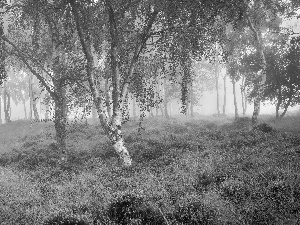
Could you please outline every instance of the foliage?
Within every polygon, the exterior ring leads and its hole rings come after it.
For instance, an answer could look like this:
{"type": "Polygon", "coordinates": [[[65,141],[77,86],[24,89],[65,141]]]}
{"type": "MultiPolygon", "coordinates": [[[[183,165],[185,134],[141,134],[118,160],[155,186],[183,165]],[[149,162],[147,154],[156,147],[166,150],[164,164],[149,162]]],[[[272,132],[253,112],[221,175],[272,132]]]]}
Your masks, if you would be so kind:
{"type": "MultiPolygon", "coordinates": [[[[293,38],[289,43],[285,35],[276,35],[269,38],[270,45],[266,47],[265,53],[267,64],[267,77],[262,96],[264,101],[270,100],[274,104],[279,104],[280,108],[286,109],[290,106],[293,106],[298,103],[299,87],[298,69],[299,65],[298,55],[299,51],[299,47],[296,41],[298,38],[293,38]]],[[[253,80],[254,74],[258,72],[260,67],[258,55],[255,53],[251,53],[242,57],[242,67],[241,72],[247,76],[246,82],[249,92],[252,85],[258,80],[253,80]]],[[[256,89],[252,89],[248,98],[254,98],[256,91],[256,89]]]]}
{"type": "MultiPolygon", "coordinates": [[[[136,162],[132,168],[122,169],[118,163],[116,156],[103,133],[100,136],[94,132],[99,129],[99,125],[83,125],[71,131],[66,145],[72,150],[70,164],[63,166],[56,163],[55,144],[50,144],[54,141],[53,124],[34,124],[31,133],[24,136],[27,127],[21,122],[6,125],[6,133],[1,131],[0,140],[2,144],[6,139],[4,135],[17,134],[13,151],[8,145],[8,151],[1,155],[1,201],[6,202],[6,207],[0,210],[6,223],[21,224],[27,223],[37,224],[60,215],[73,216],[91,222],[98,216],[109,224],[114,224],[107,216],[107,210],[125,195],[135,196],[142,201],[140,209],[154,208],[158,216],[164,215],[169,222],[205,221],[206,223],[217,224],[232,223],[236,224],[255,223],[272,223],[277,220],[285,223],[288,218],[296,216],[299,211],[299,178],[297,166],[299,158],[297,150],[300,138],[298,134],[280,132],[284,128],[284,124],[272,125],[278,130],[267,133],[258,130],[250,131],[241,131],[236,127],[227,127],[220,122],[212,127],[213,122],[201,117],[188,122],[178,118],[169,120],[145,119],[145,125],[150,128],[143,134],[138,135],[136,131],[138,124],[131,122],[125,125],[125,139],[136,162]],[[20,131],[16,132],[14,126],[18,126],[20,131]],[[52,129],[47,131],[49,125],[52,129]]],[[[284,120],[287,125],[289,119],[293,124],[299,124],[287,116],[284,120]]],[[[230,118],[227,123],[232,122],[230,118]]]]}

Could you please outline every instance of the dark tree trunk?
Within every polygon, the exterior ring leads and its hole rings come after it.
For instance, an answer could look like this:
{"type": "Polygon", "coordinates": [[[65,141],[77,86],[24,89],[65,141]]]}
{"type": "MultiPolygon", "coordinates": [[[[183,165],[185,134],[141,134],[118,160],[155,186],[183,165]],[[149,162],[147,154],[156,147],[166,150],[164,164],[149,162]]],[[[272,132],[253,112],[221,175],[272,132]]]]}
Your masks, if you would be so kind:
{"type": "Polygon", "coordinates": [[[59,150],[62,162],[66,162],[68,159],[68,154],[66,146],[66,114],[65,110],[66,110],[65,106],[66,102],[65,96],[64,81],[61,77],[62,68],[61,65],[61,61],[64,60],[60,57],[59,52],[61,51],[60,46],[56,41],[58,40],[53,39],[53,52],[52,59],[53,65],[52,63],[53,77],[52,81],[54,87],[55,97],[53,98],[54,102],[54,125],[56,133],[56,136],[57,146],[59,150]]]}
{"type": "Polygon", "coordinates": [[[276,108],[276,119],[280,118],[279,117],[279,110],[282,103],[282,97],[281,88],[281,84],[278,89],[278,94],[276,108]]]}
{"type": "Polygon", "coordinates": [[[286,115],[287,110],[290,105],[292,101],[293,95],[293,87],[291,86],[290,88],[289,97],[288,101],[285,105],[283,113],[280,115],[281,118],[284,117],[285,113],[286,115]]]}
{"type": "Polygon", "coordinates": [[[288,102],[285,106],[284,109],[284,110],[280,116],[280,118],[284,117],[286,113],[288,108],[290,105],[290,98],[288,102]]]}
{"type": "Polygon", "coordinates": [[[61,98],[54,100],[55,106],[54,124],[56,133],[56,139],[58,147],[58,148],[60,151],[61,156],[61,160],[66,161],[67,154],[66,147],[66,119],[64,111],[64,106],[63,99],[61,98]]]}

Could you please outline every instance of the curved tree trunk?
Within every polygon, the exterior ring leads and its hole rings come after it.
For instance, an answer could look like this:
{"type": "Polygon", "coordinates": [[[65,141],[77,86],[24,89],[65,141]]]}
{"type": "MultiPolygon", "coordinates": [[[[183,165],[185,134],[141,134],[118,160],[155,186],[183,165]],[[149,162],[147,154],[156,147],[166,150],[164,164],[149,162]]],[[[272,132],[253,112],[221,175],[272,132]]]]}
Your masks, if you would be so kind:
{"type": "Polygon", "coordinates": [[[132,161],[128,151],[124,144],[124,141],[121,130],[122,120],[122,110],[128,89],[129,78],[132,76],[136,62],[138,58],[139,50],[139,45],[137,45],[128,73],[124,79],[125,80],[121,88],[121,78],[119,72],[119,64],[118,59],[119,55],[118,48],[118,34],[115,19],[114,11],[110,2],[105,0],[105,5],[108,16],[108,26],[111,39],[110,46],[111,47],[110,51],[112,86],[113,87],[112,94],[112,100],[113,104],[112,109],[112,118],[108,120],[106,107],[103,107],[103,103],[101,93],[95,85],[94,66],[94,61],[92,53],[92,44],[89,35],[84,31],[82,22],[80,9],[75,1],[70,1],[71,8],[74,18],[78,35],[80,40],[81,46],[87,62],[86,71],[90,88],[93,98],[93,100],[99,116],[100,123],[106,134],[112,143],[114,149],[117,153],[125,166],[131,166],[132,161]]]}

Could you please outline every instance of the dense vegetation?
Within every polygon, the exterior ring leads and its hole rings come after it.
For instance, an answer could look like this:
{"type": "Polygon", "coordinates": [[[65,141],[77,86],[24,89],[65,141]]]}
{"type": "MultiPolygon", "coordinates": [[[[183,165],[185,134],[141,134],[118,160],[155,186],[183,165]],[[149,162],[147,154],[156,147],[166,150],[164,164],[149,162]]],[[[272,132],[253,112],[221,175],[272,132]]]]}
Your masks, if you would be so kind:
{"type": "Polygon", "coordinates": [[[248,131],[245,124],[236,122],[229,118],[225,118],[198,117],[192,120],[178,117],[168,120],[157,117],[145,120],[146,130],[141,133],[137,133],[138,123],[130,120],[124,127],[124,138],[130,150],[134,163],[132,167],[126,168],[122,167],[106,136],[95,121],[68,126],[67,148],[70,152],[68,164],[58,165],[59,152],[56,148],[53,122],[31,124],[25,121],[15,121],[0,126],[0,202],[0,212],[1,224],[41,224],[48,219],[69,217],[90,224],[114,224],[107,219],[114,215],[113,207],[118,206],[117,200],[125,196],[135,196],[141,205],[146,204],[145,208],[150,207],[159,215],[163,215],[168,224],[296,224],[300,213],[300,152],[299,148],[300,137],[297,133],[300,129],[296,124],[300,124],[298,117],[287,117],[275,123],[265,117],[265,121],[272,129],[262,129],[270,127],[262,124],[261,129],[248,131]]]}

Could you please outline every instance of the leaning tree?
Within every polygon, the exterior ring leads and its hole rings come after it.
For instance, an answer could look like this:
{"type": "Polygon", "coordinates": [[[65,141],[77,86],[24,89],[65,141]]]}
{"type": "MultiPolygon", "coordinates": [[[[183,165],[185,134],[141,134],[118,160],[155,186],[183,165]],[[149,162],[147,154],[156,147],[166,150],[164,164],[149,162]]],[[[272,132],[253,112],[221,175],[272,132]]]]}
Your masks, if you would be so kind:
{"type": "Polygon", "coordinates": [[[151,0],[142,1],[118,0],[83,1],[69,0],[48,1],[44,0],[19,0],[18,4],[6,5],[6,9],[12,14],[19,15],[15,18],[19,36],[12,32],[7,35],[1,33],[0,38],[10,47],[5,52],[16,57],[36,76],[55,102],[55,124],[57,140],[61,150],[62,154],[66,153],[65,110],[66,93],[65,89],[69,82],[77,82],[79,86],[86,83],[98,113],[100,122],[106,134],[125,165],[131,165],[132,161],[123,139],[121,130],[122,126],[122,111],[128,95],[128,87],[141,56],[147,51],[152,51],[155,55],[155,50],[151,50],[152,47],[166,44],[170,40],[168,48],[176,51],[176,46],[180,47],[180,51],[174,55],[178,56],[176,62],[180,64],[183,70],[182,89],[184,103],[186,98],[191,74],[188,68],[191,64],[190,56],[199,57],[207,57],[211,45],[216,42],[216,36],[220,42],[225,29],[223,25],[241,19],[245,10],[245,5],[242,0],[212,1],[151,0]],[[108,72],[104,73],[99,67],[100,59],[108,57],[108,72]],[[111,116],[107,111],[105,101],[111,91],[111,116]],[[218,23],[221,19],[225,23],[218,23]],[[108,85],[103,85],[106,81],[108,85]]]}

